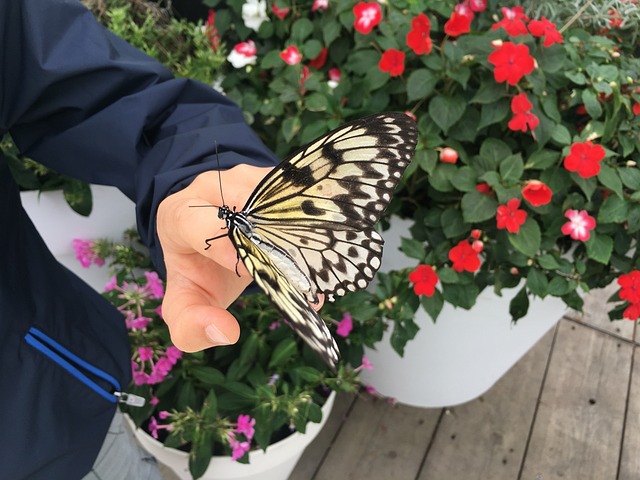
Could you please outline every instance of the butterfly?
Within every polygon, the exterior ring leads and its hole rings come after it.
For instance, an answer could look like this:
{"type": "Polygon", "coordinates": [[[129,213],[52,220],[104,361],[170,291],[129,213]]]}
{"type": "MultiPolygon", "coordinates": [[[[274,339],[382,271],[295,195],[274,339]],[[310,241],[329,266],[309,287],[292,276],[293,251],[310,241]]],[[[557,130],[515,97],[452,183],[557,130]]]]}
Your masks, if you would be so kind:
{"type": "MultiPolygon", "coordinates": [[[[311,306],[319,302],[319,294],[324,294],[330,299],[366,287],[380,267],[384,240],[373,227],[391,200],[394,189],[411,160],[417,143],[418,135],[414,121],[405,113],[380,113],[347,123],[312,142],[279,164],[257,186],[240,212],[225,205],[218,208],[218,217],[225,221],[226,232],[250,274],[303,340],[333,369],[339,359],[339,349],[325,322],[311,306]]],[[[207,247],[221,235],[205,240],[207,247]]]]}

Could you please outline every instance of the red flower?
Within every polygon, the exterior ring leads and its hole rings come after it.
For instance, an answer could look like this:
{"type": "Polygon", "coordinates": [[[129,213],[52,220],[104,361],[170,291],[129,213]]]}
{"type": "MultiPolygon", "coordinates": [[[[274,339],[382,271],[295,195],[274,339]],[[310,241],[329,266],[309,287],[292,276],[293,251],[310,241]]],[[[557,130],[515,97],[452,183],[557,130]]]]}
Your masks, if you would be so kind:
{"type": "Polygon", "coordinates": [[[603,147],[599,145],[594,145],[590,140],[582,143],[578,142],[571,145],[570,152],[564,159],[564,165],[567,170],[578,173],[583,178],[589,178],[597,175],[600,171],[600,163],[604,158],[606,153],[603,147]]]}
{"type": "Polygon", "coordinates": [[[539,20],[532,20],[528,25],[529,32],[535,37],[544,37],[543,47],[548,47],[556,43],[563,43],[563,38],[561,33],[557,31],[557,28],[555,24],[544,17],[539,20]]]}
{"type": "Polygon", "coordinates": [[[537,207],[547,204],[551,201],[553,193],[551,189],[547,185],[540,181],[536,180],[529,180],[522,190],[522,195],[532,206],[537,207]]]}
{"type": "Polygon", "coordinates": [[[632,105],[632,110],[634,114],[636,116],[640,114],[640,104],[639,102],[635,102],[633,106],[632,105]]]}
{"type": "Polygon", "coordinates": [[[414,284],[413,286],[415,294],[418,295],[432,296],[435,291],[435,287],[438,281],[438,277],[433,268],[428,265],[419,265],[416,269],[409,274],[409,281],[414,284]]]}
{"type": "Polygon", "coordinates": [[[529,74],[533,71],[535,64],[534,58],[529,53],[529,48],[523,44],[515,44],[511,42],[503,42],[501,46],[491,53],[488,58],[488,61],[495,66],[494,73],[495,81],[500,82],[506,81],[511,85],[516,85],[523,76],[529,74]]]}
{"type": "Polygon", "coordinates": [[[215,11],[212,9],[208,9],[208,18],[205,24],[205,33],[211,42],[211,46],[214,51],[217,50],[220,45],[220,40],[219,33],[215,24],[215,11]]]}
{"type": "Polygon", "coordinates": [[[524,209],[519,209],[521,201],[516,198],[512,198],[504,205],[498,206],[496,215],[497,227],[499,229],[505,229],[510,233],[517,233],[525,222],[527,218],[527,213],[524,209]]]}
{"type": "Polygon", "coordinates": [[[328,48],[322,48],[321,53],[309,62],[309,66],[319,69],[323,67],[325,65],[327,57],[328,52],[328,48]]]}
{"type": "Polygon", "coordinates": [[[363,34],[368,34],[375,26],[379,24],[382,18],[382,12],[379,3],[375,2],[360,2],[353,7],[353,11],[355,16],[354,27],[357,31],[363,34]]]}
{"type": "Polygon", "coordinates": [[[469,5],[470,9],[474,12],[479,12],[484,11],[487,7],[487,1],[485,0],[469,0],[469,5]]]}
{"type": "Polygon", "coordinates": [[[457,4],[451,16],[444,26],[444,30],[447,35],[454,37],[470,32],[470,25],[474,17],[474,13],[470,8],[463,4],[457,4]]]}
{"type": "Polygon", "coordinates": [[[430,19],[424,14],[422,13],[413,18],[411,23],[412,28],[408,33],[406,37],[407,45],[418,55],[430,53],[432,48],[432,41],[430,37],[430,19]]]}
{"type": "Polygon", "coordinates": [[[476,185],[476,190],[481,193],[488,195],[492,195],[493,192],[491,186],[487,183],[481,183],[476,185]]]}
{"type": "Polygon", "coordinates": [[[526,93],[522,92],[513,98],[511,104],[511,109],[514,115],[508,124],[509,128],[515,131],[519,131],[526,132],[528,129],[532,131],[539,125],[539,119],[535,114],[531,113],[532,105],[528,99],[526,93]]]}
{"type": "Polygon", "coordinates": [[[287,16],[290,11],[290,8],[288,7],[279,8],[274,2],[272,5],[272,9],[275,15],[282,20],[287,16]]]}
{"type": "Polygon", "coordinates": [[[492,26],[492,30],[495,30],[499,28],[504,28],[508,35],[513,36],[526,35],[528,32],[524,21],[528,21],[530,19],[523,13],[523,7],[519,6],[516,6],[512,8],[502,7],[501,10],[504,18],[492,26]]]}
{"type": "Polygon", "coordinates": [[[294,65],[298,63],[302,60],[302,55],[296,46],[289,46],[284,51],[280,53],[280,58],[286,63],[290,65],[294,65]]]}
{"type": "Polygon", "coordinates": [[[464,271],[473,272],[477,271],[480,267],[480,261],[478,254],[466,240],[461,240],[458,244],[449,251],[448,257],[453,263],[452,267],[454,271],[460,272],[464,271]]]}
{"type": "Polygon", "coordinates": [[[625,318],[633,321],[637,320],[640,316],[640,304],[632,304],[627,307],[623,313],[623,318],[625,318]]]}
{"type": "Polygon", "coordinates": [[[640,271],[634,270],[627,274],[621,274],[616,281],[621,288],[619,295],[622,300],[625,300],[631,303],[640,303],[640,271]]]}
{"type": "Polygon", "coordinates": [[[623,19],[619,13],[615,10],[615,9],[611,8],[608,10],[608,14],[610,19],[609,24],[611,28],[619,28],[622,24],[623,19]]]}
{"type": "Polygon", "coordinates": [[[588,214],[585,210],[578,211],[569,208],[563,215],[570,220],[562,226],[561,230],[564,235],[569,235],[573,240],[587,241],[590,237],[590,231],[596,227],[596,220],[588,214]]]}
{"type": "Polygon", "coordinates": [[[405,66],[404,64],[405,56],[404,52],[392,48],[385,51],[382,56],[380,60],[378,65],[381,71],[385,72],[389,72],[392,77],[401,75],[403,73],[405,66]]]}

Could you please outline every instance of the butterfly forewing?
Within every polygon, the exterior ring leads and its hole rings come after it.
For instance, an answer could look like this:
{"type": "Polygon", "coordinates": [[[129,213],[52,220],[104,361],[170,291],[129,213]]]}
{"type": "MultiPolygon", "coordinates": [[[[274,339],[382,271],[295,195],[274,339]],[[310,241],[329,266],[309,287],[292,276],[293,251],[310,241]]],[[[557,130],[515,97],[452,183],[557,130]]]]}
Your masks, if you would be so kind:
{"type": "Polygon", "coordinates": [[[365,118],[345,125],[317,140],[288,159],[271,172],[257,188],[245,207],[244,211],[261,235],[270,236],[275,244],[280,237],[286,244],[285,248],[296,261],[313,279],[322,293],[343,295],[346,291],[365,287],[380,265],[382,239],[371,229],[390,201],[394,190],[413,154],[417,140],[416,124],[406,115],[401,113],[386,113],[365,118]],[[354,274],[354,268],[342,268],[351,264],[360,273],[354,274]],[[336,253],[340,260],[335,264],[336,253]]]}
{"type": "Polygon", "coordinates": [[[346,124],[313,142],[272,170],[257,187],[238,216],[225,209],[230,237],[249,272],[302,338],[333,368],[338,358],[337,347],[325,323],[308,303],[317,301],[317,294],[340,295],[366,287],[381,264],[383,240],[373,227],[389,203],[396,186],[413,155],[417,141],[417,129],[414,122],[404,113],[385,113],[375,115],[346,124]],[[244,231],[233,226],[241,215],[244,231]]]}

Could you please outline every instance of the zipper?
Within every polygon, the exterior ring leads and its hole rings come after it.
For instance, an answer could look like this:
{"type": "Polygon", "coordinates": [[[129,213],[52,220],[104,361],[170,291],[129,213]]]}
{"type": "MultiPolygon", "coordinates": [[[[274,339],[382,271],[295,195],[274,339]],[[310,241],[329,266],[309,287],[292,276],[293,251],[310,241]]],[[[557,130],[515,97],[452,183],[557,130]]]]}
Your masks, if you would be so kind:
{"type": "Polygon", "coordinates": [[[31,327],[24,338],[27,343],[64,369],[89,388],[111,403],[121,403],[132,406],[141,407],[145,405],[146,398],[121,391],[121,386],[117,379],[79,357],[67,349],[35,327],[31,327]],[[113,387],[113,391],[107,390],[90,377],[90,375],[107,383],[113,387]]]}

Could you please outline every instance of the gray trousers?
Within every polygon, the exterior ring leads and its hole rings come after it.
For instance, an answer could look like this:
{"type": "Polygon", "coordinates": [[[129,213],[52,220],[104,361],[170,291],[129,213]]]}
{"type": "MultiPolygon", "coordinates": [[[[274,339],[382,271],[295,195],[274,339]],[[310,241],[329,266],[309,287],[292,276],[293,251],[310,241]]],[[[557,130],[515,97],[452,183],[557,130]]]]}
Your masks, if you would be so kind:
{"type": "Polygon", "coordinates": [[[155,458],[139,446],[119,410],[118,410],[113,419],[104,442],[92,469],[82,480],[161,480],[162,478],[155,458]]]}

